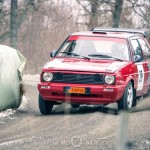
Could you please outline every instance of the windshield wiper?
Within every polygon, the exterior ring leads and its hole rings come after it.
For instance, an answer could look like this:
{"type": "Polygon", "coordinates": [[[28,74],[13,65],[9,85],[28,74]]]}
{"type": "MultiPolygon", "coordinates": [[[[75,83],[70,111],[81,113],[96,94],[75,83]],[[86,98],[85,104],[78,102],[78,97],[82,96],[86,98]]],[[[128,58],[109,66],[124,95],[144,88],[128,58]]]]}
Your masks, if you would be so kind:
{"type": "Polygon", "coordinates": [[[124,61],[122,59],[116,58],[108,55],[98,54],[90,54],[87,56],[94,57],[98,57],[102,58],[100,57],[105,58],[110,58],[120,61],[124,61]]]}
{"type": "Polygon", "coordinates": [[[58,53],[63,53],[70,54],[74,56],[76,56],[90,60],[90,58],[89,57],[83,56],[73,52],[60,52],[58,53]]]}

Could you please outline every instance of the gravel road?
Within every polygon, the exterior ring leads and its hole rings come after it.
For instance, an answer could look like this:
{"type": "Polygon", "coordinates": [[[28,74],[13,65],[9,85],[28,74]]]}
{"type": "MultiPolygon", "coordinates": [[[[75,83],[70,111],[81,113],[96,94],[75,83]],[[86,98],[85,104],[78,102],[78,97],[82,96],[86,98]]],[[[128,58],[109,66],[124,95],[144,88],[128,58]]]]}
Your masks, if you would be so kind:
{"type": "MultiPolygon", "coordinates": [[[[75,109],[71,108],[69,104],[63,105],[55,106],[51,115],[47,116],[42,116],[39,111],[38,106],[38,93],[36,85],[39,79],[39,76],[28,76],[30,75],[24,77],[24,81],[26,90],[26,97],[28,101],[24,109],[14,110],[16,111],[8,116],[0,117],[0,150],[13,150],[26,150],[30,149],[37,150],[80,150],[118,150],[119,141],[121,141],[120,135],[121,135],[120,131],[122,126],[120,126],[123,115],[118,112],[116,104],[105,106],[106,107],[92,105],[92,106],[83,105],[79,109],[75,109]]],[[[123,130],[123,135],[126,135],[128,141],[127,145],[129,150],[150,150],[150,96],[145,98],[139,98],[137,107],[133,109],[130,113],[126,114],[128,120],[129,118],[129,124],[125,120],[123,130]]]]}

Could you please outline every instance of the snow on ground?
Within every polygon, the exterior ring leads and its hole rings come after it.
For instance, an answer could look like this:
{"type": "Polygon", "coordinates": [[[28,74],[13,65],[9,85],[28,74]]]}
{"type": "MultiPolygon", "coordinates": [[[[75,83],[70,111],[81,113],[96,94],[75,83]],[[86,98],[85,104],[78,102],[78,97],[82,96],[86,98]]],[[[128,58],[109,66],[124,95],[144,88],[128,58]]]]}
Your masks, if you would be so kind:
{"type": "MultiPolygon", "coordinates": [[[[13,119],[13,117],[10,117],[16,113],[16,110],[11,109],[7,109],[7,110],[0,112],[0,119],[3,118],[7,117],[11,119],[13,119]]],[[[1,123],[1,122],[0,121],[0,123],[1,123]]]]}
{"type": "Polygon", "coordinates": [[[23,95],[21,103],[18,109],[16,110],[21,111],[25,111],[27,109],[28,105],[28,101],[26,97],[24,96],[26,95],[23,95]]]}
{"type": "Polygon", "coordinates": [[[22,101],[18,109],[8,109],[4,111],[0,112],[0,124],[5,123],[6,118],[7,119],[11,119],[10,120],[16,119],[15,114],[18,112],[22,112],[26,110],[28,105],[28,101],[26,97],[24,95],[22,98],[22,101]]]}
{"type": "Polygon", "coordinates": [[[23,82],[28,85],[35,86],[37,86],[37,84],[40,80],[40,75],[39,74],[33,75],[31,75],[27,74],[29,75],[24,75],[23,78],[23,82]]]}
{"type": "MultiPolygon", "coordinates": [[[[0,124],[3,123],[5,123],[6,118],[8,119],[12,119],[11,120],[16,118],[15,115],[17,112],[22,112],[26,111],[26,110],[28,107],[28,101],[26,97],[24,96],[23,96],[21,104],[18,109],[8,109],[4,111],[0,112],[0,124]]],[[[37,86],[37,84],[40,80],[40,76],[39,74],[33,75],[31,75],[27,74],[29,75],[24,75],[23,78],[23,83],[29,85],[33,86],[37,86]]]]}

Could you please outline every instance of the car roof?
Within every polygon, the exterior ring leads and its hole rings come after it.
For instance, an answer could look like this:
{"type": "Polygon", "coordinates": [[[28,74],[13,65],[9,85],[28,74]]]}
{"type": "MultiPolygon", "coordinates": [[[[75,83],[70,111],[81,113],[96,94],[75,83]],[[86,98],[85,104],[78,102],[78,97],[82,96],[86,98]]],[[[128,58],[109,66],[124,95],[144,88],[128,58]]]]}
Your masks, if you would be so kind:
{"type": "Polygon", "coordinates": [[[77,32],[72,34],[72,35],[85,36],[94,36],[107,37],[120,38],[124,38],[126,39],[130,37],[140,36],[145,37],[147,36],[147,33],[141,30],[131,29],[124,29],[108,28],[95,28],[90,31],[77,32]]]}

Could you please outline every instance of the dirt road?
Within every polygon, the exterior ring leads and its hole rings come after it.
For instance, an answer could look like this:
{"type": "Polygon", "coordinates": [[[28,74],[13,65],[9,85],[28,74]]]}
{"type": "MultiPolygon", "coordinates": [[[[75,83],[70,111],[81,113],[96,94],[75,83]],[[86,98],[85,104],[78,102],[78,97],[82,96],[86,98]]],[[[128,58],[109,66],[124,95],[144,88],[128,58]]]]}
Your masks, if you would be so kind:
{"type": "MultiPolygon", "coordinates": [[[[43,116],[39,113],[38,106],[38,93],[36,85],[38,81],[39,76],[25,76],[26,97],[28,100],[28,104],[24,110],[18,110],[12,115],[8,117],[0,118],[0,150],[10,149],[11,150],[33,149],[34,150],[72,150],[76,149],[87,150],[115,150],[117,149],[121,115],[118,113],[117,109],[116,104],[105,106],[107,107],[97,106],[82,106],[78,109],[72,109],[69,104],[65,105],[55,106],[53,110],[52,115],[47,116],[43,116]]],[[[128,138],[128,149],[137,150],[150,150],[150,98],[139,99],[137,108],[132,111],[129,115],[128,138]]]]}

